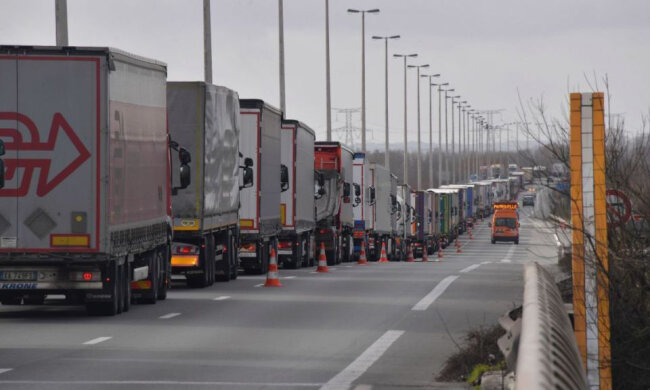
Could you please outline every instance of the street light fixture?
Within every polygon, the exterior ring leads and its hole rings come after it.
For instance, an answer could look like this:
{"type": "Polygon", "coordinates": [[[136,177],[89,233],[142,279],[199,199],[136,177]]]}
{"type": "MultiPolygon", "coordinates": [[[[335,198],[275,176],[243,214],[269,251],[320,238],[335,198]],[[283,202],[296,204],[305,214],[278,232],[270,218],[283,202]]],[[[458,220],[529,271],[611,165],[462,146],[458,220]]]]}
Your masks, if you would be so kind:
{"type": "Polygon", "coordinates": [[[398,58],[404,58],[404,172],[403,174],[404,184],[408,184],[408,139],[407,132],[408,134],[407,119],[408,115],[407,108],[407,58],[414,58],[418,56],[418,55],[414,53],[412,54],[394,54],[393,57],[398,58]]]}
{"type": "Polygon", "coordinates": [[[362,94],[361,121],[362,142],[362,152],[365,153],[366,151],[366,110],[365,87],[365,13],[376,14],[381,11],[378,9],[362,10],[352,9],[348,9],[347,12],[350,13],[360,13],[362,17],[362,61],[362,88],[361,86],[362,94]]]}
{"type": "Polygon", "coordinates": [[[417,76],[416,80],[417,84],[417,189],[422,191],[421,172],[421,120],[420,111],[421,107],[420,102],[420,68],[428,68],[430,64],[424,64],[422,65],[408,65],[408,68],[417,69],[417,76]]]}
{"type": "Polygon", "coordinates": [[[450,156],[452,164],[451,174],[452,178],[451,183],[456,183],[456,174],[455,143],[455,139],[454,108],[454,99],[458,99],[462,96],[457,95],[453,96],[446,97],[451,99],[451,114],[452,126],[451,133],[452,137],[451,144],[452,148],[451,152],[451,156],[450,156]]]}
{"type": "Polygon", "coordinates": [[[401,35],[393,35],[391,36],[372,36],[372,40],[379,40],[383,39],[385,44],[385,166],[388,171],[390,171],[390,164],[389,141],[389,131],[388,90],[388,40],[393,39],[399,39],[401,35]]]}
{"type": "Polygon", "coordinates": [[[428,94],[429,96],[429,155],[428,159],[429,163],[429,188],[433,188],[433,130],[432,132],[433,124],[432,119],[433,121],[432,113],[433,109],[432,104],[432,85],[433,87],[432,78],[441,76],[439,74],[435,74],[431,75],[421,75],[420,78],[428,78],[429,86],[428,94]]]}

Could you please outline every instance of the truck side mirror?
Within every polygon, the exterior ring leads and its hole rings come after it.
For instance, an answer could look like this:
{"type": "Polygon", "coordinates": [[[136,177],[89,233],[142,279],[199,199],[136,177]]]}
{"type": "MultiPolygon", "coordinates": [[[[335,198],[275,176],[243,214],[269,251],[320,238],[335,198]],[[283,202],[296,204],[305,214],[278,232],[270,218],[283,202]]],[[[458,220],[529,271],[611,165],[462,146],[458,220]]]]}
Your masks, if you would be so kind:
{"type": "Polygon", "coordinates": [[[181,147],[178,153],[181,164],[186,165],[190,163],[191,161],[191,154],[185,149],[181,147]]]}
{"type": "Polygon", "coordinates": [[[252,158],[248,157],[244,159],[244,167],[249,167],[247,168],[253,167],[254,163],[252,158]]]}
{"type": "Polygon", "coordinates": [[[3,156],[5,153],[5,148],[4,141],[0,139],[0,156],[3,156]]]}
{"type": "Polygon", "coordinates": [[[350,183],[344,182],[343,185],[343,197],[345,198],[349,198],[351,194],[351,188],[350,183]]]}
{"type": "Polygon", "coordinates": [[[397,202],[396,196],[391,194],[390,196],[391,204],[394,208],[396,206],[397,202]]]}
{"type": "Polygon", "coordinates": [[[183,163],[180,167],[179,177],[180,181],[180,187],[177,189],[184,189],[188,187],[191,181],[191,174],[189,165],[183,163]]]}
{"type": "Polygon", "coordinates": [[[360,197],[361,193],[361,188],[359,184],[355,183],[353,183],[354,188],[356,197],[360,197]]]}
{"type": "Polygon", "coordinates": [[[244,185],[240,186],[240,190],[246,188],[248,188],[253,186],[254,178],[254,173],[252,168],[248,167],[243,167],[243,184],[244,185]]]}
{"type": "Polygon", "coordinates": [[[370,205],[374,205],[376,202],[375,188],[374,187],[370,187],[369,189],[370,197],[369,195],[370,201],[370,205]]]}
{"type": "Polygon", "coordinates": [[[284,192],[288,190],[289,186],[289,174],[288,167],[283,164],[281,164],[281,192],[284,192]]]}

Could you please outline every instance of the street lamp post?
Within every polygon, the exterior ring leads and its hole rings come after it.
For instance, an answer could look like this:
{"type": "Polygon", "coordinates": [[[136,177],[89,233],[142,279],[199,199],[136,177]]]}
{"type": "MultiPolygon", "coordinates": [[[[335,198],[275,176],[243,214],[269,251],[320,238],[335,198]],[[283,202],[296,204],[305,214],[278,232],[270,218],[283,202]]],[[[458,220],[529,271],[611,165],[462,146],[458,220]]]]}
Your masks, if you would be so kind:
{"type": "Polygon", "coordinates": [[[326,140],[331,142],[332,138],[331,115],[331,100],[330,77],[330,66],[329,33],[329,0],[325,0],[325,4],[326,38],[326,140]]]}
{"type": "Polygon", "coordinates": [[[383,39],[385,44],[385,166],[388,171],[390,171],[390,163],[389,140],[389,127],[388,94],[388,40],[393,39],[399,39],[401,35],[395,35],[391,36],[373,36],[372,39],[383,39]]]}
{"type": "Polygon", "coordinates": [[[433,77],[439,77],[441,74],[435,74],[433,75],[421,75],[422,78],[428,78],[429,84],[429,88],[428,92],[429,96],[429,159],[428,157],[429,165],[429,188],[433,188],[433,129],[432,131],[433,126],[432,119],[433,121],[432,111],[433,113],[432,98],[432,85],[436,85],[431,82],[433,77]]]}
{"type": "Polygon", "coordinates": [[[457,107],[458,105],[458,128],[459,138],[458,142],[459,148],[458,147],[459,153],[459,157],[457,166],[458,172],[458,180],[462,182],[461,180],[462,176],[462,169],[463,163],[462,165],[463,158],[462,143],[463,139],[462,118],[462,108],[463,104],[467,103],[467,101],[459,101],[457,107]]]}
{"type": "Polygon", "coordinates": [[[456,163],[455,154],[455,131],[454,114],[455,116],[454,107],[454,99],[460,98],[460,94],[455,96],[448,96],[451,100],[451,129],[452,127],[451,133],[452,137],[451,142],[451,156],[450,156],[452,164],[451,173],[451,184],[456,183],[456,166],[455,161],[456,163]]]}
{"type": "Polygon", "coordinates": [[[421,178],[422,180],[421,169],[421,120],[420,111],[421,107],[420,102],[420,68],[428,68],[429,66],[427,63],[422,65],[408,65],[408,68],[413,68],[417,69],[417,75],[416,79],[417,83],[417,189],[420,190],[422,189],[422,185],[421,178]]]}
{"type": "Polygon", "coordinates": [[[432,83],[431,86],[438,86],[438,112],[439,110],[438,117],[438,172],[437,187],[440,187],[442,183],[442,124],[441,105],[442,107],[441,100],[441,94],[442,90],[441,86],[448,86],[450,83],[437,83],[439,84],[432,83]]]}
{"type": "Polygon", "coordinates": [[[279,65],[280,99],[280,108],[283,114],[286,115],[285,83],[285,67],[284,44],[284,37],[283,14],[283,0],[278,0],[279,33],[279,65]]]}
{"type": "MultiPolygon", "coordinates": [[[[446,184],[449,184],[450,171],[449,168],[449,158],[450,160],[449,151],[449,145],[448,122],[448,104],[447,102],[450,97],[447,92],[453,92],[456,90],[452,88],[453,89],[446,89],[445,92],[445,176],[447,177],[445,181],[446,184]]],[[[452,113],[452,122],[453,120],[453,111],[452,113]]],[[[453,124],[452,127],[453,130],[453,124]]]]}
{"type": "Polygon", "coordinates": [[[408,184],[408,140],[407,131],[408,133],[407,120],[408,115],[407,108],[407,58],[411,57],[412,58],[417,57],[417,54],[394,54],[393,56],[397,58],[403,58],[404,62],[404,165],[404,171],[403,176],[404,180],[404,184],[408,184]]]}
{"type": "Polygon", "coordinates": [[[365,87],[365,13],[375,14],[379,13],[379,9],[362,10],[352,9],[347,9],[348,13],[360,13],[362,17],[362,61],[362,85],[361,89],[362,93],[361,121],[362,151],[364,154],[366,151],[366,110],[365,87]]]}

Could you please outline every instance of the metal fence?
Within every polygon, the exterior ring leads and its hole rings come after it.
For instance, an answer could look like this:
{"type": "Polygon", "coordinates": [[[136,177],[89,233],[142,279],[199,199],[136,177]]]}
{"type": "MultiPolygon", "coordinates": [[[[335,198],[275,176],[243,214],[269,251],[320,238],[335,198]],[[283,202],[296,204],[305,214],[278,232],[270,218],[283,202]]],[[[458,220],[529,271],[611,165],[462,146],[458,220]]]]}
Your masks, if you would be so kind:
{"type": "MultiPolygon", "coordinates": [[[[516,358],[516,390],[554,389],[583,390],[588,388],[579,352],[576,343],[572,327],[559,291],[551,274],[536,263],[530,263],[525,266],[524,275],[524,284],[523,315],[521,319],[521,333],[519,337],[516,358]]],[[[512,347],[517,344],[515,340],[511,340],[508,344],[512,347]]]]}

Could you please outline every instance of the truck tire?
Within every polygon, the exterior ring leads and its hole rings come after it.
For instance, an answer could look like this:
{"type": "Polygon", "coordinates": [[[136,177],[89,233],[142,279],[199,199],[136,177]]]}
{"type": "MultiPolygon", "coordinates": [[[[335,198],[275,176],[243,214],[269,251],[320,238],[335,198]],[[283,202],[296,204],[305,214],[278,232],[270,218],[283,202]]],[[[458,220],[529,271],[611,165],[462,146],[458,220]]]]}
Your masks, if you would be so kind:
{"type": "Polygon", "coordinates": [[[515,239],[514,243],[516,244],[514,245],[518,245],[519,243],[519,238],[515,239]]]}
{"type": "Polygon", "coordinates": [[[151,283],[151,288],[144,298],[142,298],[138,301],[147,304],[154,304],[158,301],[160,268],[162,264],[160,252],[154,249],[149,256],[150,257],[149,262],[150,270],[148,278],[151,283]]]}
{"type": "Polygon", "coordinates": [[[495,239],[491,239],[491,243],[494,244],[496,243],[496,240],[495,239]]]}
{"type": "Polygon", "coordinates": [[[113,261],[111,265],[112,267],[110,275],[113,279],[109,282],[112,296],[109,302],[90,302],[86,304],[87,313],[94,316],[115,316],[118,312],[119,301],[121,297],[119,286],[121,282],[121,278],[118,272],[117,262],[113,261]]]}
{"type": "Polygon", "coordinates": [[[229,249],[229,258],[231,262],[231,280],[236,280],[238,276],[239,270],[239,248],[237,236],[235,233],[231,233],[231,239],[229,249]]]}
{"type": "MultiPolygon", "coordinates": [[[[117,272],[118,278],[116,279],[118,287],[117,302],[117,314],[123,313],[124,309],[124,299],[126,287],[126,281],[124,275],[124,265],[117,265],[117,272]]],[[[125,263],[126,265],[126,260],[125,263]]]]}
{"type": "Polygon", "coordinates": [[[215,278],[222,282],[227,282],[231,280],[232,274],[232,254],[233,250],[232,241],[232,233],[229,231],[227,231],[224,245],[225,251],[224,254],[222,250],[222,259],[220,263],[221,270],[219,271],[223,272],[219,275],[215,275],[215,278]]]}
{"type": "Polygon", "coordinates": [[[214,279],[214,269],[215,257],[213,241],[208,236],[204,241],[205,245],[201,252],[201,273],[188,275],[186,276],[187,280],[187,285],[192,288],[204,288],[210,286],[214,279]]]}
{"type": "Polygon", "coordinates": [[[124,281],[123,304],[123,312],[128,312],[131,307],[131,295],[132,297],[131,290],[131,265],[126,261],[122,269],[124,269],[123,276],[124,281]]]}
{"type": "Polygon", "coordinates": [[[161,249],[162,253],[162,271],[160,272],[161,278],[159,285],[158,296],[158,300],[164,300],[167,298],[167,294],[169,287],[171,279],[171,245],[168,243],[161,249]]]}

